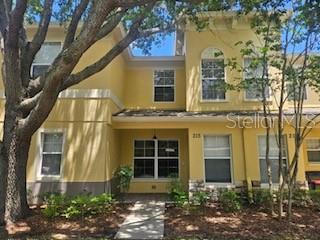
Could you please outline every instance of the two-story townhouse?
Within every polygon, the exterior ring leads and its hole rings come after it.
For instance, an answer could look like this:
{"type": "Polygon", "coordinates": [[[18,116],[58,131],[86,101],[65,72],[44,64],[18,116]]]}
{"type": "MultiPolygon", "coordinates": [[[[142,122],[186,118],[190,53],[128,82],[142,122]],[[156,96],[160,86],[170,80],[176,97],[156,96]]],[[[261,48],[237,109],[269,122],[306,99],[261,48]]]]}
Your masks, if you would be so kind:
{"type": "MultiPolygon", "coordinates": [[[[135,193],[166,193],[170,176],[177,175],[186,189],[192,188],[195,182],[202,181],[209,187],[234,187],[243,186],[248,180],[262,187],[267,181],[264,156],[265,142],[265,131],[254,114],[261,110],[261,104],[254,93],[249,91],[227,91],[218,87],[223,81],[230,82],[243,77],[241,73],[228,70],[223,63],[229,58],[236,57],[240,64],[247,64],[248,59],[241,59],[240,48],[234,44],[239,41],[259,41],[249,25],[250,19],[244,17],[240,19],[231,13],[209,13],[210,17],[215,20],[210,24],[210,30],[199,32],[191,25],[187,25],[184,31],[176,35],[176,56],[160,57],[133,57],[129,49],[119,56],[104,70],[76,86],[61,93],[57,104],[45,123],[33,137],[28,164],[27,173],[28,187],[34,196],[50,191],[62,191],[70,194],[84,192],[98,193],[116,191],[116,184],[113,180],[113,172],[121,165],[131,165],[135,172],[128,192],[135,193]]],[[[315,127],[304,144],[299,164],[298,181],[302,184],[306,183],[305,171],[320,171],[320,130],[315,127]]],[[[51,26],[46,42],[38,54],[32,68],[32,74],[36,75],[50,64],[61,45],[61,40],[64,32],[61,26],[51,26]]],[[[122,31],[120,26],[112,35],[97,42],[77,65],[78,70],[92,62],[121,37],[122,31]]],[[[294,151],[293,129],[288,123],[285,127],[284,140],[285,144],[284,161],[288,161],[292,158],[294,151]]],[[[315,112],[320,105],[317,94],[308,88],[305,108],[315,112]]],[[[273,168],[277,167],[277,147],[275,139],[271,137],[271,156],[273,168]]],[[[1,94],[0,108],[3,109],[5,97],[1,94]]],[[[28,30],[29,35],[35,34],[32,25],[28,30]]],[[[3,111],[1,111],[0,128],[3,123],[3,111]]],[[[293,108],[290,102],[286,106],[287,111],[293,108]]],[[[274,181],[278,180],[274,170],[274,181]]]]}

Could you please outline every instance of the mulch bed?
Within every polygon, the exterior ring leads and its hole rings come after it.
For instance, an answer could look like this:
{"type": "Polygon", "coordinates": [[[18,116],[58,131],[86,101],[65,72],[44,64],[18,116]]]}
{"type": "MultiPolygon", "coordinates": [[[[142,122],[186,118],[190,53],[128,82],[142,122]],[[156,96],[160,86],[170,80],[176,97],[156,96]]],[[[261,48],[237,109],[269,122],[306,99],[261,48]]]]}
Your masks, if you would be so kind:
{"type": "Polygon", "coordinates": [[[131,204],[116,203],[111,210],[103,214],[92,217],[86,217],[74,219],[68,219],[61,217],[50,219],[47,218],[42,215],[39,208],[31,209],[31,216],[24,220],[7,226],[8,238],[29,239],[69,239],[71,238],[80,239],[95,237],[112,238],[118,230],[120,225],[128,215],[130,211],[129,208],[131,204]]]}
{"type": "Polygon", "coordinates": [[[165,231],[166,239],[224,239],[228,240],[241,239],[275,239],[280,240],[288,239],[293,240],[312,239],[316,240],[320,239],[320,213],[310,208],[295,208],[293,217],[291,223],[287,223],[286,219],[280,220],[267,214],[260,209],[248,208],[243,209],[238,213],[225,213],[218,205],[212,204],[203,210],[190,212],[168,205],[166,210],[165,231]]]}

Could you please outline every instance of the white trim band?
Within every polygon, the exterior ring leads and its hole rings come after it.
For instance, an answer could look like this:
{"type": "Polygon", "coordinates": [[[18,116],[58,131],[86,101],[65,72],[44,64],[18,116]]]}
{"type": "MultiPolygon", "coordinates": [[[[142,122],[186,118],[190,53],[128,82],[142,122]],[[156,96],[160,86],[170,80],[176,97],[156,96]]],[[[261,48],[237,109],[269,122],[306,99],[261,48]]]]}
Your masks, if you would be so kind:
{"type": "MultiPolygon", "coordinates": [[[[120,109],[124,109],[124,106],[120,99],[109,89],[67,89],[60,93],[59,96],[60,99],[111,99],[120,109]]],[[[5,99],[5,95],[3,90],[0,90],[0,99],[5,99]]]]}

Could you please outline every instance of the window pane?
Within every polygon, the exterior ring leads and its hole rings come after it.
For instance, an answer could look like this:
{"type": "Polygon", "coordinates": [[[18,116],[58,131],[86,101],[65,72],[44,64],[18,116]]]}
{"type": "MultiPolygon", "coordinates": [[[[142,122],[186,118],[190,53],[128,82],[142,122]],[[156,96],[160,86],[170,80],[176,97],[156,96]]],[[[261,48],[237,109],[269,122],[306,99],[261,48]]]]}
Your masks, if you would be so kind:
{"type": "Polygon", "coordinates": [[[225,94],[226,90],[224,88],[224,80],[222,79],[203,79],[202,82],[202,97],[204,100],[208,100],[225,99],[225,94]]]}
{"type": "MultiPolygon", "coordinates": [[[[260,89],[256,84],[253,83],[250,83],[250,84],[247,88],[245,92],[246,94],[246,99],[262,99],[263,95],[262,97],[261,87],[260,89]]],[[[265,97],[268,98],[270,97],[269,89],[267,86],[265,89],[265,97]]]]}
{"type": "Polygon", "coordinates": [[[43,74],[43,73],[47,71],[47,69],[51,66],[49,65],[33,65],[32,70],[32,74],[31,72],[32,78],[36,78],[43,74]]]}
{"type": "Polygon", "coordinates": [[[61,43],[59,42],[44,42],[39,51],[36,55],[33,63],[51,64],[57,56],[61,50],[61,43]]]}
{"type": "Polygon", "coordinates": [[[306,140],[307,148],[307,149],[316,150],[320,150],[320,139],[308,139],[306,140]]]}
{"type": "Polygon", "coordinates": [[[47,153],[52,152],[62,152],[63,136],[63,134],[61,133],[43,133],[42,136],[43,149],[42,150],[47,153]]]}
{"type": "Polygon", "coordinates": [[[170,102],[174,101],[174,87],[155,87],[155,92],[154,101],[166,102],[170,102]]]}
{"type": "MultiPolygon", "coordinates": [[[[278,178],[279,170],[279,163],[278,159],[270,159],[271,163],[272,179],[273,183],[279,183],[279,176],[278,178]]],[[[260,158],[260,173],[261,183],[268,183],[267,166],[266,161],[263,157],[261,160],[260,158]]],[[[286,163],[286,159],[283,159],[284,164],[286,163]]]]}
{"type": "MultiPolygon", "coordinates": [[[[277,139],[275,135],[271,135],[269,139],[269,157],[272,158],[277,158],[279,154],[279,147],[277,141],[277,139]]],[[[258,137],[259,147],[259,158],[265,158],[266,150],[266,137],[264,136],[260,136],[258,137]]],[[[282,143],[283,149],[283,153],[282,151],[283,157],[286,157],[286,148],[287,150],[286,144],[286,140],[284,135],[283,137],[283,145],[282,143]]]]}
{"type": "Polygon", "coordinates": [[[177,176],[179,171],[178,163],[178,159],[158,159],[158,177],[162,178],[166,178],[172,176],[177,176]]]}
{"type": "Polygon", "coordinates": [[[178,141],[167,141],[159,140],[158,143],[158,156],[161,157],[178,157],[179,154],[178,149],[178,141]]]}
{"type": "Polygon", "coordinates": [[[230,163],[230,159],[205,159],[205,166],[206,182],[213,182],[230,183],[231,181],[230,163]]]}
{"type": "Polygon", "coordinates": [[[320,162],[320,151],[309,151],[307,152],[308,156],[308,161],[311,162],[320,162]]]}
{"type": "Polygon", "coordinates": [[[230,157],[230,149],[229,136],[205,136],[204,141],[204,156],[207,157],[230,157]]]}
{"type": "Polygon", "coordinates": [[[250,59],[246,58],[245,60],[244,58],[244,78],[247,79],[255,78],[256,79],[261,79],[263,76],[263,64],[259,64],[259,62],[256,63],[254,62],[250,59]]]}
{"type": "Polygon", "coordinates": [[[137,178],[154,178],[154,159],[135,159],[134,162],[134,177],[137,178]]]}
{"type": "Polygon", "coordinates": [[[61,154],[44,154],[42,155],[42,159],[41,174],[44,175],[60,175],[61,156],[61,154]]]}

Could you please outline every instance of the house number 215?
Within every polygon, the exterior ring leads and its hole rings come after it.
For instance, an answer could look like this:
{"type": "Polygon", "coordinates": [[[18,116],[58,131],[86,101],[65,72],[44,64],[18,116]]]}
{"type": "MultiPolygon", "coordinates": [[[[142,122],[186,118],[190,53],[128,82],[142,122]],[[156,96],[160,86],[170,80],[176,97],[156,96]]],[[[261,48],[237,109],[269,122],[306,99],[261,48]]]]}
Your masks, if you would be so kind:
{"type": "Polygon", "coordinates": [[[201,136],[201,134],[199,133],[193,133],[193,138],[200,138],[201,136]]]}

